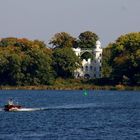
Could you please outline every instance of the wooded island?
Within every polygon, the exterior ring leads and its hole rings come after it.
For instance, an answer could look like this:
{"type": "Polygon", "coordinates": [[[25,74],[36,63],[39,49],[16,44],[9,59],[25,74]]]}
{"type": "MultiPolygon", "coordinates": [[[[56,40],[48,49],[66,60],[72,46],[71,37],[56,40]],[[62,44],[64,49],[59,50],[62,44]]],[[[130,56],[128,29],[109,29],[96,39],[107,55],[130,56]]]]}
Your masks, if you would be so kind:
{"type": "Polygon", "coordinates": [[[80,34],[78,38],[74,38],[69,34],[65,32],[57,33],[52,38],[49,43],[52,47],[48,47],[43,41],[35,40],[31,40],[24,38],[21,39],[12,37],[5,38],[1,38],[0,43],[0,85],[2,90],[5,87],[13,88],[22,87],[28,87],[28,86],[40,89],[44,87],[44,89],[61,89],[81,89],[85,88],[92,89],[107,89],[107,87],[117,87],[121,89],[125,87],[135,87],[140,85],[140,32],[130,33],[120,36],[114,43],[110,43],[107,47],[103,48],[102,61],[101,74],[101,78],[89,78],[79,77],[75,80],[74,74],[75,70],[81,67],[81,60],[91,58],[93,59],[91,55],[87,53],[80,58],[74,52],[71,48],[90,48],[94,46],[96,42],[99,38],[96,34],[90,31],[87,31],[80,34]]]}

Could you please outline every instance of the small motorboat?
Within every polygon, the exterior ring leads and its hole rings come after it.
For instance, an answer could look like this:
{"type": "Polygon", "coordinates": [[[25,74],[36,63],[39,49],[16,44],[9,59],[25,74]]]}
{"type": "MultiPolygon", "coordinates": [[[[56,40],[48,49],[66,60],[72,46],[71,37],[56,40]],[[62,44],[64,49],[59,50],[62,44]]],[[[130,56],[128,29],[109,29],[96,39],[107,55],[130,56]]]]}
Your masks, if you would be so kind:
{"type": "Polygon", "coordinates": [[[19,111],[19,109],[23,108],[19,105],[10,105],[8,104],[4,106],[4,110],[7,111],[19,111]]]}
{"type": "Polygon", "coordinates": [[[3,106],[5,107],[2,109],[2,110],[10,112],[17,112],[30,111],[34,111],[45,110],[42,108],[26,108],[20,105],[13,103],[13,100],[11,99],[9,99],[7,104],[3,106]]]}
{"type": "Polygon", "coordinates": [[[19,111],[22,107],[19,105],[14,104],[12,99],[11,98],[5,106],[4,105],[4,110],[7,111],[19,111]]]}

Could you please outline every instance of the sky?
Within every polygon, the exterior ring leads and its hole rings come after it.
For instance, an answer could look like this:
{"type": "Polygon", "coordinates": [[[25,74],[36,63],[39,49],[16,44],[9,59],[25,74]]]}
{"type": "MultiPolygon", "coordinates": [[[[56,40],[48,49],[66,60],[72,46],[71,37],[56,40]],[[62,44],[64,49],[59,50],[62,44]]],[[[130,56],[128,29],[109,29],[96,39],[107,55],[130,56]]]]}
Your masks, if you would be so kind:
{"type": "Polygon", "coordinates": [[[121,35],[126,34],[132,32],[140,32],[140,0],[0,0],[0,38],[10,37],[25,38],[32,39],[30,40],[38,39],[47,43],[48,43],[51,38],[57,33],[62,32],[66,32],[73,36],[77,38],[82,32],[89,31],[96,33],[99,37],[102,44],[102,47],[106,47],[109,43],[113,42],[121,35]]]}

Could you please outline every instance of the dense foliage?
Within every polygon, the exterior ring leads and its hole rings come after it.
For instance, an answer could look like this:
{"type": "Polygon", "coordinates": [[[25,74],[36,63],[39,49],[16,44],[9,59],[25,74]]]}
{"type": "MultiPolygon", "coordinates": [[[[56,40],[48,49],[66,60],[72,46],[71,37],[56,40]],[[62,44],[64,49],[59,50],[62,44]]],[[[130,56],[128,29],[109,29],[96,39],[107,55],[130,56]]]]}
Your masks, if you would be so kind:
{"type": "Polygon", "coordinates": [[[109,44],[107,48],[103,48],[103,51],[102,58],[103,56],[102,61],[102,73],[103,77],[109,78],[111,76],[112,68],[111,64],[112,64],[111,56],[112,54],[111,47],[109,47],[113,45],[111,44],[109,44]]]}
{"type": "Polygon", "coordinates": [[[112,77],[115,81],[116,83],[131,84],[131,85],[140,84],[140,32],[136,33],[131,33],[124,35],[120,36],[116,41],[115,43],[111,44],[105,49],[104,54],[105,57],[102,59],[105,59],[104,66],[109,67],[110,68],[107,73],[107,68],[106,71],[106,76],[108,74],[108,76],[112,77]]]}
{"type": "Polygon", "coordinates": [[[90,31],[86,31],[84,32],[79,35],[78,46],[78,47],[83,48],[94,48],[96,43],[96,42],[99,38],[96,34],[90,31]]]}
{"type": "MultiPolygon", "coordinates": [[[[4,38],[0,40],[0,85],[49,85],[54,83],[56,78],[62,78],[66,79],[70,78],[74,78],[74,71],[81,66],[81,61],[79,57],[77,57],[72,48],[80,47],[81,48],[92,48],[95,46],[95,42],[98,40],[98,36],[96,34],[89,31],[87,31],[80,34],[78,40],[65,32],[58,33],[54,35],[54,36],[49,43],[54,47],[49,49],[44,42],[37,40],[32,41],[25,38],[21,39],[10,37],[12,38],[4,38]]],[[[120,36],[115,43],[111,43],[107,47],[103,49],[102,71],[103,79],[96,79],[91,83],[97,83],[101,85],[105,83],[115,84],[140,85],[140,32],[135,33],[131,33],[124,35],[120,36]]],[[[90,53],[86,52],[81,57],[81,59],[86,59],[90,58],[93,59],[93,57],[90,53]]]]}
{"type": "Polygon", "coordinates": [[[54,65],[53,65],[58,77],[60,76],[61,77],[66,78],[70,78],[74,76],[74,71],[78,68],[79,68],[81,63],[80,62],[79,56],[78,58],[72,49],[68,47],[63,47],[65,48],[58,48],[54,50],[53,55],[54,65]]]}
{"type": "Polygon", "coordinates": [[[80,48],[94,48],[96,43],[96,42],[99,38],[96,34],[90,31],[86,31],[82,33],[80,33],[80,34],[78,38],[79,39],[77,39],[73,37],[69,34],[65,32],[56,33],[52,38],[49,43],[50,44],[55,48],[71,47],[75,48],[79,47],[80,48]]]}
{"type": "Polygon", "coordinates": [[[46,48],[46,45],[42,42],[37,40],[33,41],[30,41],[26,39],[9,38],[5,38],[0,41],[0,84],[3,85],[35,85],[46,84],[50,84],[53,82],[54,76],[52,66],[52,60],[51,56],[52,54],[51,50],[46,48]]]}
{"type": "Polygon", "coordinates": [[[54,38],[53,36],[49,43],[50,45],[51,43],[53,47],[58,48],[71,47],[72,48],[76,42],[76,39],[69,34],[65,32],[60,32],[62,33],[56,33],[54,36],[54,38]]]}

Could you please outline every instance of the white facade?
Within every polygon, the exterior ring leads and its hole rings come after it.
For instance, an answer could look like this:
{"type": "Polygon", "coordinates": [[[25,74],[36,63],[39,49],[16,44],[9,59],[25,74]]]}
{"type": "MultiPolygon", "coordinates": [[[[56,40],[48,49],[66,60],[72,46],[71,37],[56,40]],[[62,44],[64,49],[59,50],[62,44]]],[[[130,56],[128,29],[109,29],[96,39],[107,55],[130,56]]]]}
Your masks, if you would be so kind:
{"type": "Polygon", "coordinates": [[[86,52],[88,52],[92,54],[93,56],[93,61],[90,57],[88,60],[83,59],[82,62],[82,67],[76,70],[75,72],[75,76],[76,78],[80,77],[91,78],[100,78],[101,76],[101,70],[102,54],[102,50],[100,41],[96,41],[96,47],[92,49],[89,49],[73,48],[73,50],[76,54],[77,56],[81,57],[82,54],[86,52]]]}

